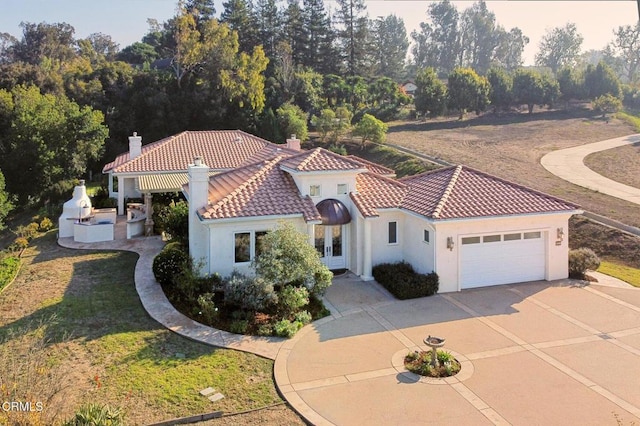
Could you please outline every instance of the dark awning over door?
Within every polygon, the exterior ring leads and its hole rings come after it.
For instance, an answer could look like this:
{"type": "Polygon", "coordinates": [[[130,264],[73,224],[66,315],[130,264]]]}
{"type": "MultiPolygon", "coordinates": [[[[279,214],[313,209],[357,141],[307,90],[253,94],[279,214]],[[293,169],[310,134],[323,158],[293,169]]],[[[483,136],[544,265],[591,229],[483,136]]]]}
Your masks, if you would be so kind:
{"type": "Polygon", "coordinates": [[[316,206],[322,218],[322,225],[340,225],[350,223],[351,217],[347,207],[341,202],[335,199],[325,199],[317,204],[316,206]]]}

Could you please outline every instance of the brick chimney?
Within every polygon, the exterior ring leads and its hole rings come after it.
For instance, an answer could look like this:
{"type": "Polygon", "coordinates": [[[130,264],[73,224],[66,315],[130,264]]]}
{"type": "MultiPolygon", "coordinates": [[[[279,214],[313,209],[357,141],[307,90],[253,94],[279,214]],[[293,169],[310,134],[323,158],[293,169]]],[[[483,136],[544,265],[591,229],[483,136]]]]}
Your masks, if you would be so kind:
{"type": "Polygon", "coordinates": [[[134,132],[132,136],[129,136],[129,152],[130,160],[132,160],[136,158],[141,155],[142,141],[142,137],[138,136],[136,131],[134,132]]]}
{"type": "Polygon", "coordinates": [[[209,175],[209,168],[204,162],[202,157],[195,157],[193,164],[189,164],[188,169],[189,201],[188,199],[189,209],[189,253],[198,265],[200,261],[202,265],[202,270],[195,272],[206,275],[209,271],[209,251],[208,228],[202,224],[197,213],[200,208],[208,205],[209,175]]]}
{"type": "Polygon", "coordinates": [[[290,139],[286,139],[286,144],[287,148],[298,151],[302,150],[301,149],[301,140],[297,139],[295,134],[292,134],[290,139]]]}

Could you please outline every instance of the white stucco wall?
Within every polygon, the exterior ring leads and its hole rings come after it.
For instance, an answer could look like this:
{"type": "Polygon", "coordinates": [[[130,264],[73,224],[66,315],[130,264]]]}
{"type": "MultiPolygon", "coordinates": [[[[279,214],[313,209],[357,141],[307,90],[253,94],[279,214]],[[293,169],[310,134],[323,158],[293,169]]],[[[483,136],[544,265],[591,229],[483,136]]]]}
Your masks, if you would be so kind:
{"type": "Polygon", "coordinates": [[[404,242],[403,246],[404,260],[412,265],[417,273],[432,273],[435,269],[434,251],[435,241],[435,234],[434,229],[430,223],[425,219],[406,213],[404,220],[404,242]],[[424,230],[429,230],[430,238],[429,244],[424,242],[424,230]]]}
{"type": "Polygon", "coordinates": [[[373,220],[371,225],[372,243],[372,266],[382,263],[397,262],[404,260],[405,228],[405,224],[406,214],[398,210],[390,211],[379,211],[379,217],[373,220]],[[397,222],[397,232],[398,242],[395,244],[389,244],[388,239],[388,224],[393,221],[397,222]]]}
{"type": "MultiPolygon", "coordinates": [[[[208,270],[202,271],[211,274],[218,273],[223,276],[228,276],[235,269],[243,273],[251,273],[250,262],[238,264],[234,263],[235,259],[235,233],[243,232],[268,231],[276,228],[279,222],[277,218],[264,220],[241,220],[222,222],[224,221],[215,222],[206,224],[209,230],[209,255],[208,270]]],[[[287,218],[283,220],[294,225],[301,232],[307,234],[307,227],[305,221],[301,217],[297,218],[287,218]]]]}
{"type": "Polygon", "coordinates": [[[434,221],[436,244],[436,271],[440,278],[440,292],[451,292],[460,290],[459,274],[459,261],[461,242],[462,237],[492,233],[502,233],[532,231],[541,231],[547,246],[545,280],[552,280],[568,278],[568,220],[571,215],[564,213],[524,216],[487,218],[468,220],[434,221]],[[557,228],[563,228],[565,235],[560,244],[556,246],[557,238],[557,228]],[[455,243],[454,250],[446,249],[447,238],[452,237],[455,243]]]}

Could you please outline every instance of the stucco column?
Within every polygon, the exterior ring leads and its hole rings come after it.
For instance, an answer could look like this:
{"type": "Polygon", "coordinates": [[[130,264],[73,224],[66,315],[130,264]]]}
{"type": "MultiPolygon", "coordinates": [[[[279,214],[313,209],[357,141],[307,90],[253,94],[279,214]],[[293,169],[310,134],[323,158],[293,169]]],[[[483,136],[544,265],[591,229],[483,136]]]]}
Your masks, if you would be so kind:
{"type": "Polygon", "coordinates": [[[114,174],[110,173],[108,175],[108,185],[109,197],[114,197],[113,186],[113,175],[114,174]]]}
{"type": "Polygon", "coordinates": [[[151,193],[144,194],[145,208],[146,215],[145,226],[145,236],[153,236],[153,230],[154,222],[152,216],[153,212],[152,197],[151,193]]]}
{"type": "Polygon", "coordinates": [[[371,221],[364,218],[363,243],[363,272],[361,276],[360,276],[363,281],[369,281],[373,280],[372,271],[372,246],[371,225],[371,221]]]}
{"type": "Polygon", "coordinates": [[[125,189],[124,178],[120,176],[118,176],[118,215],[124,215],[125,213],[125,209],[124,211],[125,205],[124,201],[125,195],[125,189]]]}
{"type": "Polygon", "coordinates": [[[315,244],[315,225],[312,223],[307,223],[307,231],[309,243],[312,246],[316,245],[315,244]]]}

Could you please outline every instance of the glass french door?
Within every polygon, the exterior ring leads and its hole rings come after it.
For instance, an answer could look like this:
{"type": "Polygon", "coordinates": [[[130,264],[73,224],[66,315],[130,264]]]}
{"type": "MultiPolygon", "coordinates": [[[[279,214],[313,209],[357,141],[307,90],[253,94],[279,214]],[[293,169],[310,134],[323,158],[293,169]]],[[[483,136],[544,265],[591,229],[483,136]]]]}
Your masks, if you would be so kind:
{"type": "Polygon", "coordinates": [[[344,225],[315,225],[315,249],[319,252],[322,262],[330,269],[343,269],[346,267],[344,230],[344,225]]]}

